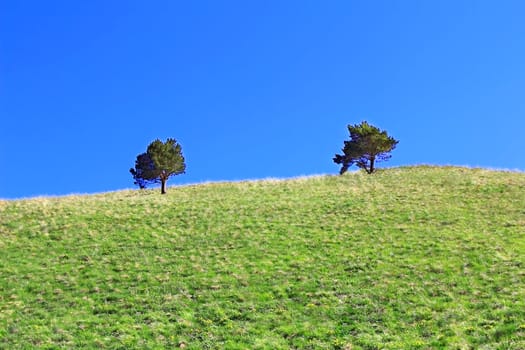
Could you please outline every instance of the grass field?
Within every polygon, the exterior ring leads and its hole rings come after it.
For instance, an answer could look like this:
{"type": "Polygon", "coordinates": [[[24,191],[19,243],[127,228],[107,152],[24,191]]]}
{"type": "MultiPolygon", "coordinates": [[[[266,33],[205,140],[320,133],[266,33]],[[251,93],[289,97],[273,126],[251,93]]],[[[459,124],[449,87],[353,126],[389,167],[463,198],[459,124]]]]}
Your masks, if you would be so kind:
{"type": "Polygon", "coordinates": [[[373,175],[358,173],[281,181],[259,181],[172,187],[164,197],[157,190],[127,191],[94,195],[0,201],[0,349],[69,349],[74,348],[119,349],[442,349],[525,349],[525,173],[446,167],[421,166],[384,169],[373,175]]]}

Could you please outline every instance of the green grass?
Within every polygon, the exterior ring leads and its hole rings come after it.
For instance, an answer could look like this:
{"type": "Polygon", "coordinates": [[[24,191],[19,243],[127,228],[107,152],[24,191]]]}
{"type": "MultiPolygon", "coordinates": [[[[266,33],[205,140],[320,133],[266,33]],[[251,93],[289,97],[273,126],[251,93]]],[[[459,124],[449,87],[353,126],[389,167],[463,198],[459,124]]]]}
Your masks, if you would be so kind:
{"type": "Polygon", "coordinates": [[[361,173],[291,180],[209,184],[170,188],[164,197],[155,190],[117,192],[97,195],[0,201],[0,349],[62,349],[81,348],[112,349],[161,349],[165,348],[214,349],[525,349],[525,174],[452,167],[405,167],[381,170],[372,176],[361,173]]]}

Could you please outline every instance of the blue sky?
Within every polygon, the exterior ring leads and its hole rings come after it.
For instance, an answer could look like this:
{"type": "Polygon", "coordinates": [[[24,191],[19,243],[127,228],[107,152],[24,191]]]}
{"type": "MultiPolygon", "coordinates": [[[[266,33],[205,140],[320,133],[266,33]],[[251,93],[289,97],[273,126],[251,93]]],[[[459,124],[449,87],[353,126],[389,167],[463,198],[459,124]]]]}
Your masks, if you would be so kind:
{"type": "Polygon", "coordinates": [[[297,176],[313,174],[337,174],[339,167],[331,161],[349,135],[345,126],[366,120],[386,131],[400,141],[389,162],[378,165],[449,164],[525,170],[525,20],[525,2],[519,1],[98,1],[5,1],[0,4],[0,198],[89,193],[134,188],[129,170],[137,156],[155,139],[176,138],[182,145],[188,173],[170,179],[169,185],[219,180],[297,176]]]}

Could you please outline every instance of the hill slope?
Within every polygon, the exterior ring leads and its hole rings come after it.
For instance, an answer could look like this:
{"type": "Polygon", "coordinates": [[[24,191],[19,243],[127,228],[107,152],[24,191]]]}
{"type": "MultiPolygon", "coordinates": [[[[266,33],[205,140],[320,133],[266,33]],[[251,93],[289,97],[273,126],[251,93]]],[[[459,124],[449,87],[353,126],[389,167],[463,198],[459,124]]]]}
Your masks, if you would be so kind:
{"type": "Polygon", "coordinates": [[[293,180],[210,184],[172,188],[163,197],[155,191],[127,191],[95,195],[0,202],[0,348],[124,348],[332,349],[525,348],[525,174],[447,167],[408,167],[383,170],[371,176],[362,173],[293,180]]]}

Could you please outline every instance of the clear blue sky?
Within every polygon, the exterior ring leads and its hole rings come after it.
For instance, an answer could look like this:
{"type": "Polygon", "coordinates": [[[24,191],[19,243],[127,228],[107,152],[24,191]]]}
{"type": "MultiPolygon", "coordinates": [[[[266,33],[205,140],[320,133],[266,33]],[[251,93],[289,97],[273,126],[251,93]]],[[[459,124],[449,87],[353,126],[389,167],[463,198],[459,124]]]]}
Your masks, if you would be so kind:
{"type": "Polygon", "coordinates": [[[0,198],[100,192],[134,187],[128,170],[153,139],[176,138],[182,145],[188,173],[170,179],[169,184],[337,173],[339,168],[331,161],[349,135],[345,126],[367,120],[401,141],[389,162],[378,165],[449,164],[525,170],[525,1],[390,1],[49,1],[2,1],[0,5],[0,198]]]}

